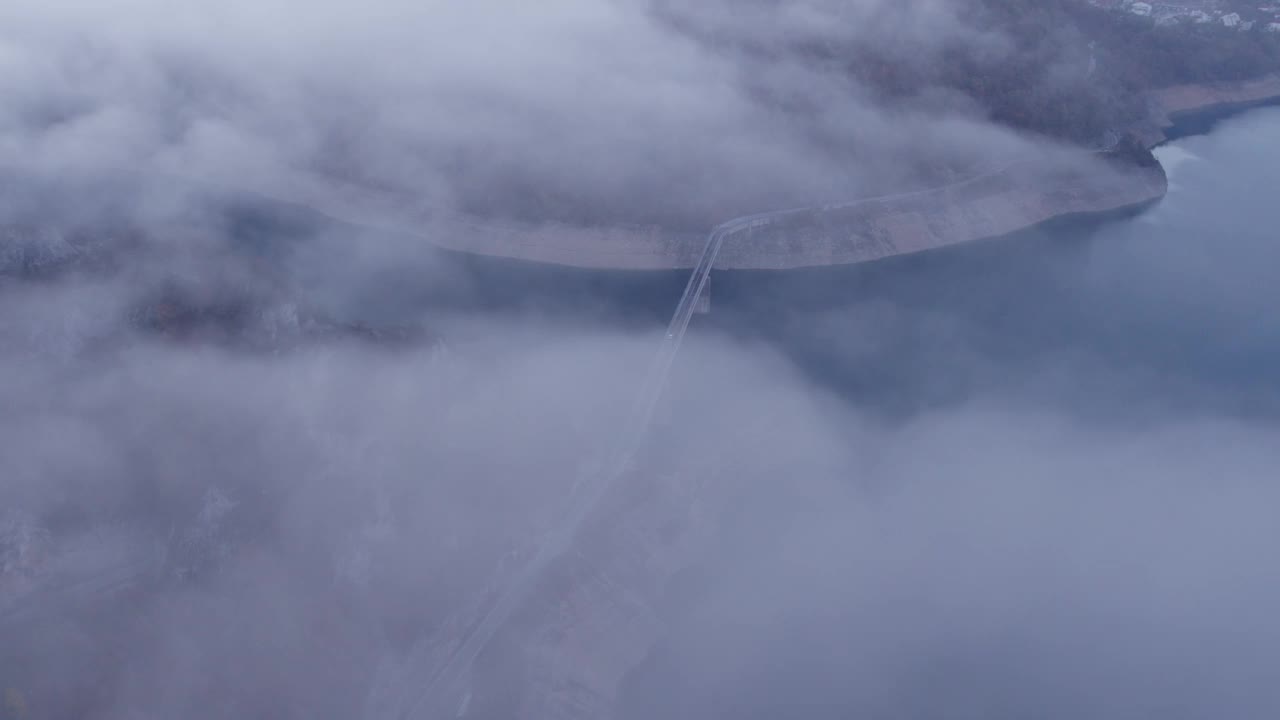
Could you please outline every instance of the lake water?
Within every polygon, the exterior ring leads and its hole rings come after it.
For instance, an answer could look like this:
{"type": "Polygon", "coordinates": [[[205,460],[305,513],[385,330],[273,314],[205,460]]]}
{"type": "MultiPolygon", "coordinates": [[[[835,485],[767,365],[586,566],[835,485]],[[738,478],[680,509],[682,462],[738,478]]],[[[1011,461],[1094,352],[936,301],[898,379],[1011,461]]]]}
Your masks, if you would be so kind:
{"type": "Polygon", "coordinates": [[[1115,409],[1116,392],[1131,396],[1123,411],[1161,411],[1177,405],[1215,406],[1225,411],[1275,413],[1280,407],[1276,369],[1280,356],[1280,324],[1273,319],[1280,302],[1280,214],[1274,205],[1280,174],[1280,110],[1261,110],[1226,122],[1212,135],[1187,138],[1155,150],[1169,172],[1171,189],[1164,201],[1137,216],[1092,227],[1029,232],[1015,238],[853,268],[817,270],[778,275],[716,276],[713,323],[731,332],[772,341],[823,380],[844,391],[856,390],[894,410],[907,411],[989,392],[1020,393],[1029,380],[1070,361],[1092,365],[1104,386],[1064,388],[1063,395],[1036,399],[1105,413],[1115,409]]]}

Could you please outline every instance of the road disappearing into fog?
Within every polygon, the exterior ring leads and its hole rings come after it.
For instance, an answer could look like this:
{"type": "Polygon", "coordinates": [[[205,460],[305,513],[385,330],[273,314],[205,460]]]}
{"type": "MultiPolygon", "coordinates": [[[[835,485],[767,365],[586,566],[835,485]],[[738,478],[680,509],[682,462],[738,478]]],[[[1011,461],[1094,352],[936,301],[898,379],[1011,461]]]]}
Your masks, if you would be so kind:
{"type": "Polygon", "coordinates": [[[570,552],[575,538],[592,510],[630,467],[643,442],[665,388],[678,353],[723,244],[730,236],[775,223],[783,218],[808,213],[843,209],[866,203],[906,199],[970,184],[1003,172],[1023,161],[1016,161],[943,186],[811,208],[783,210],[740,217],[717,226],[710,233],[692,273],[615,444],[604,454],[605,464],[579,477],[572,489],[567,505],[551,529],[540,537],[531,556],[520,569],[495,577],[481,594],[428,637],[420,641],[403,661],[379,668],[364,713],[365,720],[433,720],[465,717],[471,701],[470,675],[473,664],[492,639],[535,588],[538,580],[556,559],[570,552]]]}
{"type": "Polygon", "coordinates": [[[768,224],[772,219],[792,211],[784,211],[742,217],[717,226],[709,235],[703,251],[691,274],[689,281],[673,315],[661,345],[639,394],[633,420],[635,424],[628,435],[637,436],[642,435],[651,421],[654,411],[666,385],[669,374],[697,306],[697,302],[707,286],[711,272],[725,239],[730,235],[768,224]]]}
{"type": "Polygon", "coordinates": [[[399,667],[382,667],[366,707],[365,720],[429,720],[464,716],[470,703],[469,676],[474,661],[534,588],[538,579],[555,559],[570,551],[576,536],[591,511],[630,466],[641,445],[666,386],[678,352],[726,237],[767,223],[781,212],[741,217],[716,227],[711,233],[686,286],[616,444],[606,456],[603,469],[581,475],[574,485],[562,516],[540,540],[532,558],[511,576],[492,583],[478,600],[450,619],[439,632],[419,643],[399,667]],[[454,638],[438,636],[457,632],[454,638]]]}

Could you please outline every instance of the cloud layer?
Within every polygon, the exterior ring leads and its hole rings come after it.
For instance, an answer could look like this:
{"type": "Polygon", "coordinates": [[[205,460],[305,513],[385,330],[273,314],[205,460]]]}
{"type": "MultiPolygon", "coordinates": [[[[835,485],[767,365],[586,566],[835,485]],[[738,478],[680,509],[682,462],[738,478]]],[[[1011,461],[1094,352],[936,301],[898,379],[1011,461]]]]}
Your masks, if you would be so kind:
{"type": "Polygon", "coordinates": [[[806,46],[852,47],[892,43],[902,63],[936,64],[939,49],[959,45],[999,55],[1001,39],[960,22],[946,3],[831,2],[710,4],[688,9],[642,3],[559,0],[534,7],[516,1],[464,7],[455,3],[382,0],[358,9],[317,2],[301,13],[295,3],[236,1],[203,8],[137,0],[120,7],[17,1],[0,10],[0,87],[11,100],[0,117],[0,163],[65,172],[138,170],[245,188],[364,215],[388,213],[404,226],[452,211],[533,221],[663,222],[703,229],[734,215],[852,197],[918,181],[921,171],[959,170],[1029,146],[981,121],[976,111],[950,96],[887,110],[842,71],[805,53],[806,46]]]}

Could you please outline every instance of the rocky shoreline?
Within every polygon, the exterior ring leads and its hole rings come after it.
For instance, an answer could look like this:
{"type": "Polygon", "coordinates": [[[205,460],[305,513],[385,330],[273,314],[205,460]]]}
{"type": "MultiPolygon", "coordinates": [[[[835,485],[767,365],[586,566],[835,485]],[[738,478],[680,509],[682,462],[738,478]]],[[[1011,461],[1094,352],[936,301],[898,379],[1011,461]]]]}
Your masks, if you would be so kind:
{"type": "MultiPolygon", "coordinates": [[[[934,189],[782,213],[727,240],[714,267],[725,270],[784,270],[860,263],[1007,235],[1068,216],[1106,214],[1141,207],[1162,198],[1168,184],[1158,163],[1125,164],[1106,154],[1082,155],[1079,164],[1049,169],[1023,163],[934,189]]],[[[584,269],[649,271],[690,269],[695,265],[705,242],[705,235],[668,233],[656,228],[593,228],[553,225],[524,228],[474,225],[458,229],[438,226],[430,237],[443,249],[471,254],[584,269]]]]}
{"type": "Polygon", "coordinates": [[[1135,133],[1150,148],[1182,136],[1206,132],[1219,120],[1245,110],[1280,102],[1280,72],[1246,81],[1213,85],[1197,84],[1180,85],[1153,91],[1148,99],[1152,120],[1150,125],[1135,129],[1135,133]]]}
{"type": "Polygon", "coordinates": [[[1047,169],[1030,165],[1017,165],[992,174],[918,194],[788,214],[777,221],[749,231],[727,243],[717,265],[723,269],[778,270],[859,263],[1009,235],[1048,222],[1070,217],[1107,214],[1140,208],[1163,197],[1168,187],[1163,169],[1143,148],[1136,154],[1130,151],[1100,154],[1077,165],[1047,169]]]}

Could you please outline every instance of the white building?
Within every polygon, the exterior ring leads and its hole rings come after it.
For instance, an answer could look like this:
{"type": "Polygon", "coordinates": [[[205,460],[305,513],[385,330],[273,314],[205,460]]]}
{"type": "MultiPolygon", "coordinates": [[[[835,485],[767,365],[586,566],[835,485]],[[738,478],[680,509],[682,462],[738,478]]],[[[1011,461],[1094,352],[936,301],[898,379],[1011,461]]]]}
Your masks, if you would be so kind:
{"type": "Polygon", "coordinates": [[[1197,23],[1208,23],[1212,21],[1212,17],[1208,13],[1201,10],[1196,10],[1191,13],[1190,17],[1197,23]]]}
{"type": "Polygon", "coordinates": [[[1150,16],[1153,10],[1153,5],[1143,2],[1137,2],[1130,6],[1130,11],[1136,15],[1145,16],[1150,16]]]}
{"type": "Polygon", "coordinates": [[[1222,16],[1221,21],[1227,28],[1232,28],[1239,26],[1242,20],[1241,16],[1237,13],[1230,13],[1222,16]]]}
{"type": "Polygon", "coordinates": [[[1280,22],[1275,22],[1267,24],[1266,31],[1271,32],[1280,32],[1280,22]]]}

